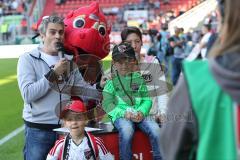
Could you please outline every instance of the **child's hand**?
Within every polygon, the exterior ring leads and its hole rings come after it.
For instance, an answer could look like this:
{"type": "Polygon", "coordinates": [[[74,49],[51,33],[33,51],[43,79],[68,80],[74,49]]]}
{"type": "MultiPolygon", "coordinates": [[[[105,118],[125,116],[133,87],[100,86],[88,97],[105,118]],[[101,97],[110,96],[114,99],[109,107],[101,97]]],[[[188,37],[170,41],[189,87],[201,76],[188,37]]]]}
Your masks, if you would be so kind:
{"type": "Polygon", "coordinates": [[[143,113],[139,111],[138,113],[137,111],[137,116],[140,121],[141,121],[145,118],[144,117],[143,113]]]}
{"type": "Polygon", "coordinates": [[[125,112],[125,117],[127,120],[131,120],[133,116],[134,115],[130,112],[125,112]]]}
{"type": "Polygon", "coordinates": [[[137,114],[132,116],[131,119],[133,122],[137,122],[137,123],[141,122],[144,118],[143,114],[141,112],[137,112],[137,114]]]}

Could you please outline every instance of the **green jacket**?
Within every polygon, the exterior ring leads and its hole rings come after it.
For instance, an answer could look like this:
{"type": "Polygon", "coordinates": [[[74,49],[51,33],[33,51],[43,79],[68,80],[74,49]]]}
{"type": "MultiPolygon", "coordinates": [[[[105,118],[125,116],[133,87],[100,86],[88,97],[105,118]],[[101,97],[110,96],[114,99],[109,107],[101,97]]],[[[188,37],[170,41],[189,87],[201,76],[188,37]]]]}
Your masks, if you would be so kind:
{"type": "Polygon", "coordinates": [[[225,92],[222,89],[216,81],[213,76],[209,69],[208,63],[204,61],[197,61],[193,62],[185,62],[184,65],[185,76],[189,90],[191,100],[193,109],[198,123],[198,130],[199,140],[197,150],[197,160],[218,160],[222,159],[235,160],[237,159],[236,138],[235,131],[236,133],[234,118],[235,111],[232,98],[225,92]]]}
{"type": "Polygon", "coordinates": [[[239,52],[234,53],[224,53],[220,56],[204,61],[183,62],[183,66],[184,76],[180,77],[178,84],[176,85],[169,101],[167,114],[169,123],[163,123],[161,130],[161,153],[164,159],[171,160],[188,160],[192,159],[203,160],[235,160],[240,159],[240,154],[239,150],[240,146],[239,136],[240,112],[240,85],[239,81],[240,77],[240,61],[239,52]]]}
{"type": "Polygon", "coordinates": [[[141,75],[137,72],[135,72],[130,75],[124,76],[118,76],[120,77],[115,76],[112,80],[107,81],[103,91],[103,107],[113,122],[117,119],[119,118],[123,118],[127,109],[130,108],[134,109],[136,111],[140,111],[145,117],[148,116],[150,110],[152,105],[152,102],[149,96],[147,88],[144,80],[141,75]]]}

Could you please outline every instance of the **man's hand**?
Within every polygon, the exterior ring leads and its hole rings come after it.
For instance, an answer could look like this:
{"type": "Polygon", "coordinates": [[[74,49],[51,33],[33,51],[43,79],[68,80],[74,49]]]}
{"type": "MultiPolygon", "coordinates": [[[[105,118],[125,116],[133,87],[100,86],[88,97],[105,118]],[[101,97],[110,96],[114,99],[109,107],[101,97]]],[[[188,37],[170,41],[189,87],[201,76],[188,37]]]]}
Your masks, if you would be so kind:
{"type": "Polygon", "coordinates": [[[60,61],[56,63],[53,69],[55,74],[58,76],[63,75],[65,73],[66,73],[68,65],[68,60],[64,59],[61,59],[60,61]]]}

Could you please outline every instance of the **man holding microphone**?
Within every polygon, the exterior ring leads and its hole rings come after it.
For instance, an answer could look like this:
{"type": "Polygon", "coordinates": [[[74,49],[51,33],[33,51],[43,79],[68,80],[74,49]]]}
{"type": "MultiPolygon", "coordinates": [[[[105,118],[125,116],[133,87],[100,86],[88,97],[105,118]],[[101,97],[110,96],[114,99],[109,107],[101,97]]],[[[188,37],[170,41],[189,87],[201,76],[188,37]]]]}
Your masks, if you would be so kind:
{"type": "Polygon", "coordinates": [[[56,132],[52,130],[61,126],[60,121],[55,112],[60,112],[62,101],[70,99],[73,94],[75,95],[98,99],[99,97],[99,92],[92,86],[85,82],[77,67],[73,68],[68,66],[72,66],[72,56],[64,55],[61,51],[61,46],[64,42],[64,24],[62,18],[55,16],[44,17],[38,29],[42,42],[42,44],[35,49],[20,56],[17,68],[17,76],[19,88],[24,101],[23,117],[25,125],[25,143],[23,151],[24,159],[27,160],[33,159],[38,160],[45,160],[49,151],[53,146],[57,138],[56,132]]]}

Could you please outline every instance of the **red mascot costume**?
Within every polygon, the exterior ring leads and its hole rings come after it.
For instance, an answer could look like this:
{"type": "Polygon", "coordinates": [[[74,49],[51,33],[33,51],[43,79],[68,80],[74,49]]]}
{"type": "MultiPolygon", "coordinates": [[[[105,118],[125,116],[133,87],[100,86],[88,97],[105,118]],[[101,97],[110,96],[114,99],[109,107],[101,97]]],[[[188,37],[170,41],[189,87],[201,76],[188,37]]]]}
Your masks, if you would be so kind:
{"type": "MultiPolygon", "coordinates": [[[[65,26],[65,36],[64,47],[67,53],[73,53],[75,61],[86,82],[87,82],[93,85],[99,82],[101,78],[102,74],[102,69],[101,65],[100,60],[107,56],[110,50],[110,40],[109,35],[112,29],[108,25],[105,17],[99,6],[98,2],[92,2],[89,6],[85,6],[73,11],[69,12],[67,16],[66,16],[64,20],[65,26]]],[[[91,99],[88,103],[87,107],[89,111],[89,118],[93,121],[89,121],[94,123],[95,117],[93,113],[94,112],[93,108],[96,106],[96,102],[91,99]]]]}
{"type": "MultiPolygon", "coordinates": [[[[86,82],[90,83],[92,85],[99,84],[102,74],[102,70],[101,59],[105,58],[108,54],[110,50],[110,40],[109,35],[112,29],[108,25],[105,17],[103,13],[99,7],[99,2],[93,2],[88,6],[84,6],[74,11],[70,11],[64,20],[65,27],[64,54],[74,54],[74,59],[82,75],[86,82]]],[[[94,122],[95,118],[99,118],[104,115],[103,110],[98,107],[94,107],[98,104],[93,100],[89,100],[87,106],[88,111],[89,109],[89,116],[90,122],[94,122]],[[94,110],[97,110],[98,113],[97,116],[94,116],[94,110]]],[[[32,28],[37,32],[39,26],[41,22],[45,17],[42,17],[37,23],[36,28],[32,28]]],[[[33,38],[34,40],[39,34],[38,32],[33,38]]]]}

